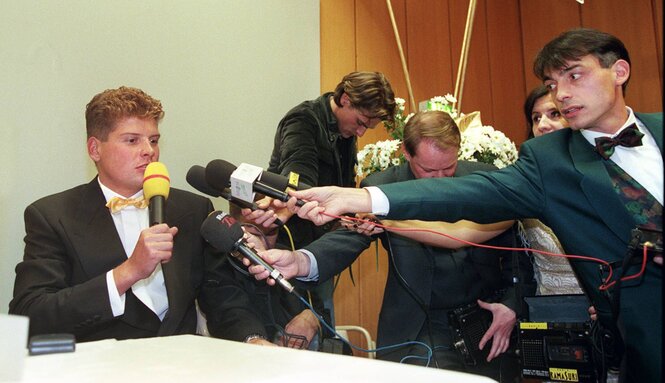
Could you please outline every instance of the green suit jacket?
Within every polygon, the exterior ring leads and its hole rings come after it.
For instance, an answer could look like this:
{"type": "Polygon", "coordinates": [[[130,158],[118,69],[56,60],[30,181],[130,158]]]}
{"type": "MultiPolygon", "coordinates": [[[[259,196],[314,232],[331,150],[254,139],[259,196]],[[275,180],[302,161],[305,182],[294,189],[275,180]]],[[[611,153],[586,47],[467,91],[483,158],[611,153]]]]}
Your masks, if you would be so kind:
{"type": "MultiPolygon", "coordinates": [[[[428,179],[379,186],[391,202],[388,218],[399,219],[459,220],[467,219],[482,223],[517,218],[538,218],[553,229],[568,253],[600,258],[609,262],[621,261],[626,253],[632,230],[636,225],[613,188],[607,171],[600,157],[579,131],[564,129],[524,143],[521,147],[519,160],[513,165],[495,172],[474,174],[454,181],[447,179],[428,179]]],[[[622,285],[620,319],[624,327],[627,363],[628,381],[651,382],[661,381],[662,349],[662,268],[649,261],[643,278],[622,285]]],[[[602,320],[609,324],[611,320],[608,301],[598,288],[601,284],[597,263],[575,259],[571,262],[585,290],[596,307],[602,320]]],[[[635,114],[648,127],[662,154],[663,146],[663,125],[662,114],[635,114]]],[[[627,269],[626,276],[637,272],[636,267],[627,269]]]]}

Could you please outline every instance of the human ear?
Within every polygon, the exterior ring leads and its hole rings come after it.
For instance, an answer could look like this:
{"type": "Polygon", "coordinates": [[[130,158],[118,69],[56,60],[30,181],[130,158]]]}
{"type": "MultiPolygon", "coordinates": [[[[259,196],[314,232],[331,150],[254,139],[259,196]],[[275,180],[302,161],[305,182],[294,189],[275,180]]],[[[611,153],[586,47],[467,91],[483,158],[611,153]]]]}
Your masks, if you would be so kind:
{"type": "Polygon", "coordinates": [[[404,143],[402,143],[400,148],[402,153],[407,161],[411,162],[411,156],[408,152],[404,146],[404,143]]]}
{"type": "Polygon", "coordinates": [[[343,93],[340,99],[340,104],[341,102],[342,107],[350,106],[351,104],[351,102],[349,96],[345,93],[343,93]]]}
{"type": "Polygon", "coordinates": [[[90,137],[87,141],[87,149],[89,157],[95,162],[98,162],[100,158],[99,144],[99,140],[98,139],[94,137],[90,137]]]}
{"type": "Polygon", "coordinates": [[[630,75],[630,64],[625,60],[619,59],[612,65],[612,69],[615,76],[615,80],[617,83],[617,85],[623,85],[628,79],[630,75]]]}

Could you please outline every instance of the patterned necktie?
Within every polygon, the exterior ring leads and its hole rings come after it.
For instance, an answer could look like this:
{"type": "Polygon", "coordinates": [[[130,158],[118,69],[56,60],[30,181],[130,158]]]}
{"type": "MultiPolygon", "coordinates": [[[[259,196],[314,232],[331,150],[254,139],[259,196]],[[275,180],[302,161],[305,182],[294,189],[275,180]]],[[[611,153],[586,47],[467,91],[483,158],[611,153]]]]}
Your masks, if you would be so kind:
{"type": "Polygon", "coordinates": [[[139,209],[143,209],[147,207],[148,203],[143,197],[126,199],[118,197],[112,197],[106,205],[110,210],[112,214],[118,212],[128,206],[133,206],[139,209]]]}
{"type": "Polygon", "coordinates": [[[632,124],[624,129],[620,134],[613,138],[607,137],[601,137],[595,138],[595,142],[596,146],[595,150],[600,154],[603,159],[608,160],[614,152],[617,145],[628,147],[632,147],[641,146],[644,133],[640,132],[635,124],[632,124]]]}

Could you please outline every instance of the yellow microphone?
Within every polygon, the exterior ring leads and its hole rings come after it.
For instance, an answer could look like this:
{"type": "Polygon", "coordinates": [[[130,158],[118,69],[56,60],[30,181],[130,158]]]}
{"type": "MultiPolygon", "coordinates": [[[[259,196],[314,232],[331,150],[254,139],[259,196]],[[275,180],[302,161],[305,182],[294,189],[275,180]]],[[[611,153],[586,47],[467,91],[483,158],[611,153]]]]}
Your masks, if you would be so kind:
{"type": "Polygon", "coordinates": [[[144,194],[144,198],[149,201],[149,221],[151,226],[164,223],[164,208],[165,202],[168,197],[170,188],[170,181],[169,174],[164,164],[157,162],[153,162],[148,164],[144,173],[143,186],[144,194]]]}

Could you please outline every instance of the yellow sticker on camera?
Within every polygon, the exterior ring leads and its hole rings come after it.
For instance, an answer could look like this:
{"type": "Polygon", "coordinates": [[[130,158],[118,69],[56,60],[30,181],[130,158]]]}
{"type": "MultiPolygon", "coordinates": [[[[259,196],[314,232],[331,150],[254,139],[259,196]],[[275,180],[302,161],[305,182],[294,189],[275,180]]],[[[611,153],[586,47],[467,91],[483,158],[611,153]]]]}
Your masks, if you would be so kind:
{"type": "Polygon", "coordinates": [[[573,369],[553,368],[549,368],[550,379],[559,381],[574,382],[579,382],[579,378],[578,375],[577,370],[573,369]]]}

